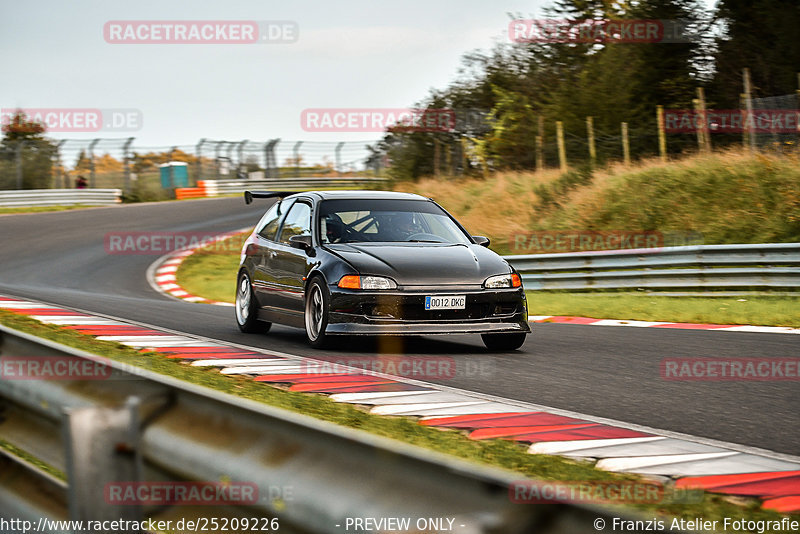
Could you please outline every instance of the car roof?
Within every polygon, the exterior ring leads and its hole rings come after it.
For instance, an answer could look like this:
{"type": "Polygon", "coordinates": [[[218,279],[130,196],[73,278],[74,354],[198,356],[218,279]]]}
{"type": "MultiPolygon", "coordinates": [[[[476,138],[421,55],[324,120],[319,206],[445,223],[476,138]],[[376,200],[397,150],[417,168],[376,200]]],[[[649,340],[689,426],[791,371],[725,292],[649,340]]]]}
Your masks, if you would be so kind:
{"type": "Polygon", "coordinates": [[[429,200],[428,198],[417,194],[388,191],[366,190],[335,190],[331,191],[307,191],[291,195],[285,198],[292,198],[311,195],[316,196],[319,200],[338,199],[383,199],[406,200],[429,200]]]}

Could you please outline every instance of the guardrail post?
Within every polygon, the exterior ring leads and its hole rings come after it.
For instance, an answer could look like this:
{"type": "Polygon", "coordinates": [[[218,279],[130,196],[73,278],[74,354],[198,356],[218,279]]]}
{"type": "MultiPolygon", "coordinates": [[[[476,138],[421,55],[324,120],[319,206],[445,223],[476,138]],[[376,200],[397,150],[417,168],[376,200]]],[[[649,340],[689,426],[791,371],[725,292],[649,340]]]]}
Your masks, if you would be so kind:
{"type": "Polygon", "coordinates": [[[237,144],[237,179],[242,175],[243,170],[245,167],[243,159],[243,150],[245,146],[248,142],[248,140],[243,140],[237,144]]]}
{"type": "Polygon", "coordinates": [[[174,160],[174,154],[178,147],[172,147],[169,154],[169,158],[167,162],[169,171],[170,185],[170,189],[175,189],[174,172],[174,167],[171,162],[174,160]]]}
{"type": "Polygon", "coordinates": [[[295,177],[300,177],[300,168],[299,153],[299,149],[303,142],[299,141],[294,144],[293,150],[295,171],[295,177]]]}
{"type": "Polygon", "coordinates": [[[100,139],[94,139],[89,145],[88,149],[89,153],[90,175],[90,187],[95,189],[96,185],[96,171],[94,155],[94,150],[95,146],[99,143],[100,139]]]}
{"type": "Polygon", "coordinates": [[[280,178],[280,172],[275,153],[275,149],[277,145],[280,141],[280,138],[276,138],[271,140],[270,140],[267,146],[268,166],[269,172],[267,173],[267,177],[276,179],[280,178]]]}
{"type": "Polygon", "coordinates": [[[273,141],[267,141],[264,145],[263,150],[264,148],[264,178],[270,178],[269,169],[269,144],[273,141]]]}
{"type": "Polygon", "coordinates": [[[343,142],[338,142],[335,148],[335,163],[337,176],[341,176],[341,150],[345,143],[343,142]]]}
{"type": "Polygon", "coordinates": [[[196,165],[196,169],[195,186],[199,180],[203,180],[203,176],[202,173],[203,169],[202,162],[202,150],[203,144],[207,141],[203,137],[196,146],[196,152],[197,158],[196,165]]]}
{"type": "Polygon", "coordinates": [[[23,168],[22,151],[27,142],[26,140],[21,140],[17,142],[15,154],[16,164],[16,177],[17,189],[20,190],[22,189],[23,179],[23,168]]]}
{"type": "Polygon", "coordinates": [[[51,157],[51,160],[55,166],[53,183],[55,188],[59,188],[60,184],[64,182],[61,180],[62,174],[62,170],[60,154],[60,150],[62,146],[67,140],[61,140],[55,145],[54,154],[55,158],[51,157]]]}
{"type": "Polygon", "coordinates": [[[130,157],[129,151],[132,144],[135,138],[133,137],[128,138],[123,146],[123,155],[124,177],[124,189],[125,193],[129,193],[131,190],[131,180],[130,157]]]}
{"type": "Polygon", "coordinates": [[[238,143],[232,142],[227,142],[227,152],[226,150],[228,165],[228,174],[232,170],[233,164],[233,151],[237,144],[238,143]]]}
{"type": "Polygon", "coordinates": [[[214,151],[215,153],[215,165],[216,179],[221,179],[221,157],[220,152],[226,142],[224,141],[217,141],[214,151]]]}
{"type": "Polygon", "coordinates": [[[69,483],[68,498],[70,518],[74,520],[92,521],[119,520],[139,521],[142,517],[142,506],[135,504],[124,504],[125,488],[132,488],[135,495],[136,485],[141,479],[141,456],[136,446],[138,442],[139,408],[139,398],[132,397],[124,406],[115,408],[94,406],[68,409],[64,415],[64,440],[66,444],[66,464],[69,483]]]}

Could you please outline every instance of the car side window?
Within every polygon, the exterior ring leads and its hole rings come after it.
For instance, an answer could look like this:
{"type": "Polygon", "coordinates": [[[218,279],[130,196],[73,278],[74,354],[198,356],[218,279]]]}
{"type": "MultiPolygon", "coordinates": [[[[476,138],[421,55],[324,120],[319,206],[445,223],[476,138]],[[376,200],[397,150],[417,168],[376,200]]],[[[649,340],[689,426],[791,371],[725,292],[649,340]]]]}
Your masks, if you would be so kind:
{"type": "Polygon", "coordinates": [[[276,234],[281,213],[280,208],[280,202],[276,202],[266,213],[259,222],[257,230],[257,233],[262,237],[269,240],[274,240],[276,234]]]}
{"type": "Polygon", "coordinates": [[[309,205],[301,202],[296,202],[289,211],[283,223],[279,240],[282,243],[288,244],[291,237],[297,235],[311,235],[311,209],[309,205]]]}

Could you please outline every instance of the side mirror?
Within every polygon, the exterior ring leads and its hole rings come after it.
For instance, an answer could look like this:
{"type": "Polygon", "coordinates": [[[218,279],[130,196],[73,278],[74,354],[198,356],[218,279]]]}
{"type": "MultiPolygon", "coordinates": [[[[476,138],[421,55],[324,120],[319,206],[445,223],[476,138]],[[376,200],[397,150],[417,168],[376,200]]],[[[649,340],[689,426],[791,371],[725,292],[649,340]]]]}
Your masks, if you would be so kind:
{"type": "Polygon", "coordinates": [[[484,236],[472,236],[472,239],[474,243],[488,248],[490,244],[490,239],[484,236]]]}
{"type": "Polygon", "coordinates": [[[290,237],[289,242],[292,247],[304,250],[309,250],[312,246],[312,237],[309,235],[296,235],[290,237]]]}

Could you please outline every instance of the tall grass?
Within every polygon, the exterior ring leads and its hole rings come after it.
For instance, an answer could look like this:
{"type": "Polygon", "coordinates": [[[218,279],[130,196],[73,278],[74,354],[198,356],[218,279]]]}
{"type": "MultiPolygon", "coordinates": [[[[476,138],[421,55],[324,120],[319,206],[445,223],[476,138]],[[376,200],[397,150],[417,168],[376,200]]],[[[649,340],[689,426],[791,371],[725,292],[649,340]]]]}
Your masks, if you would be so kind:
{"type": "Polygon", "coordinates": [[[613,164],[598,170],[576,169],[562,175],[553,170],[536,173],[496,173],[488,179],[422,179],[415,183],[401,182],[396,184],[396,189],[433,197],[456,216],[472,233],[486,235],[492,239],[494,249],[504,253],[512,252],[510,245],[513,234],[544,230],[699,232],[705,244],[800,241],[800,158],[796,155],[749,154],[738,151],[725,151],[706,155],[695,155],[667,163],[649,159],[629,167],[613,164]]]}

